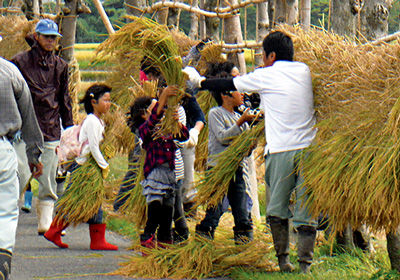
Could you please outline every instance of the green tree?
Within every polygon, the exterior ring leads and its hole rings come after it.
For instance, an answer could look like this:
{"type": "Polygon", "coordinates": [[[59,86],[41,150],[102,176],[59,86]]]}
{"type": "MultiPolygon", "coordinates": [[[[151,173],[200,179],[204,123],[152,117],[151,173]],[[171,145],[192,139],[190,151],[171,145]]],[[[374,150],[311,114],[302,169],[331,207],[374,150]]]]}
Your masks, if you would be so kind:
{"type": "Polygon", "coordinates": [[[311,24],[317,26],[322,26],[326,29],[328,28],[329,12],[329,0],[313,0],[311,6],[311,24]]]}
{"type": "Polygon", "coordinates": [[[395,0],[389,14],[389,32],[390,34],[393,33],[397,31],[399,31],[399,27],[400,11],[400,2],[399,0],[395,0]]]}

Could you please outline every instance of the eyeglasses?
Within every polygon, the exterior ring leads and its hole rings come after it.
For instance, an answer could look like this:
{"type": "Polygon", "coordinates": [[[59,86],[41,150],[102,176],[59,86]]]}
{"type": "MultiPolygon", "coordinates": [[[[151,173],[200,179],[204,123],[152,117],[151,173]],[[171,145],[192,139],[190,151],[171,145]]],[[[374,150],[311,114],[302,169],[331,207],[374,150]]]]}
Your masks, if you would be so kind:
{"type": "Polygon", "coordinates": [[[46,39],[50,39],[55,40],[57,37],[57,35],[51,35],[43,34],[39,34],[41,35],[46,39]]]}

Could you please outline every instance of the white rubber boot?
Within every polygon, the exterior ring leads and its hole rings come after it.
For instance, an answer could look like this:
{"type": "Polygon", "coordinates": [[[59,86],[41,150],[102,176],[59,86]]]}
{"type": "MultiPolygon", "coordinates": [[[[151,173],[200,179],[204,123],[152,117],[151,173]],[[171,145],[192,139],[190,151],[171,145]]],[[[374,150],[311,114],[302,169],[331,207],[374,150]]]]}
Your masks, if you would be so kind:
{"type": "Polygon", "coordinates": [[[44,235],[48,229],[49,229],[52,222],[53,217],[54,203],[53,201],[45,201],[37,200],[36,209],[37,209],[38,223],[38,235],[44,235]]]}

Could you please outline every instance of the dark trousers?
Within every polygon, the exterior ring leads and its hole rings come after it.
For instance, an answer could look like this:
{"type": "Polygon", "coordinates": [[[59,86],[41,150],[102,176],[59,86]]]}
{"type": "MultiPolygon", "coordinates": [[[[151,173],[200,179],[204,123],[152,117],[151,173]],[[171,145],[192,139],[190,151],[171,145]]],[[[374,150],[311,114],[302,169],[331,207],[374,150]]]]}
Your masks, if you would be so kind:
{"type": "MultiPolygon", "coordinates": [[[[235,176],[230,182],[227,195],[234,219],[235,229],[246,230],[252,229],[252,225],[249,219],[249,214],[247,210],[247,204],[246,187],[245,182],[243,178],[243,172],[241,166],[235,171],[235,176]]],[[[211,227],[214,229],[218,226],[219,220],[223,213],[222,210],[222,204],[221,202],[215,207],[211,207],[207,209],[205,217],[201,223],[201,227],[207,228],[211,227]]]]}
{"type": "Polygon", "coordinates": [[[179,180],[176,187],[175,192],[175,196],[174,213],[173,217],[176,229],[186,229],[188,228],[187,223],[184,212],[183,207],[182,196],[183,198],[182,189],[183,180],[179,180]]]}
{"type": "Polygon", "coordinates": [[[158,227],[157,236],[158,240],[168,241],[172,239],[171,231],[172,227],[173,207],[162,204],[158,201],[154,201],[150,203],[149,202],[148,207],[147,220],[144,232],[145,239],[147,239],[154,235],[158,227]]]}

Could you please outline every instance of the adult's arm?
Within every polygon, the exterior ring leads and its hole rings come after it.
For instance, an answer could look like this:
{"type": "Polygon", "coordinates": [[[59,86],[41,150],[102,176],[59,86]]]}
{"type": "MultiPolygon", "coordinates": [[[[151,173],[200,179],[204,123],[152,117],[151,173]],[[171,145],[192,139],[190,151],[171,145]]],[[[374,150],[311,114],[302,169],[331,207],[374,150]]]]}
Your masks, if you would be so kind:
{"type": "Polygon", "coordinates": [[[59,78],[60,78],[60,89],[58,95],[59,99],[59,110],[62,122],[63,127],[66,128],[70,126],[74,125],[73,120],[72,109],[72,105],[71,98],[69,92],[69,83],[68,66],[63,60],[63,69],[61,74],[59,78]]]}
{"type": "Polygon", "coordinates": [[[25,141],[26,145],[26,152],[29,163],[35,165],[39,165],[39,158],[42,152],[43,144],[44,140],[39,126],[36,117],[31,96],[29,88],[27,84],[19,70],[15,66],[15,79],[12,79],[14,94],[16,101],[18,105],[18,109],[22,120],[21,131],[21,138],[25,141]]]}
{"type": "Polygon", "coordinates": [[[222,92],[227,91],[235,91],[237,90],[233,82],[233,78],[210,78],[202,81],[200,85],[201,85],[201,88],[206,90],[213,91],[218,91],[222,92]]]}

